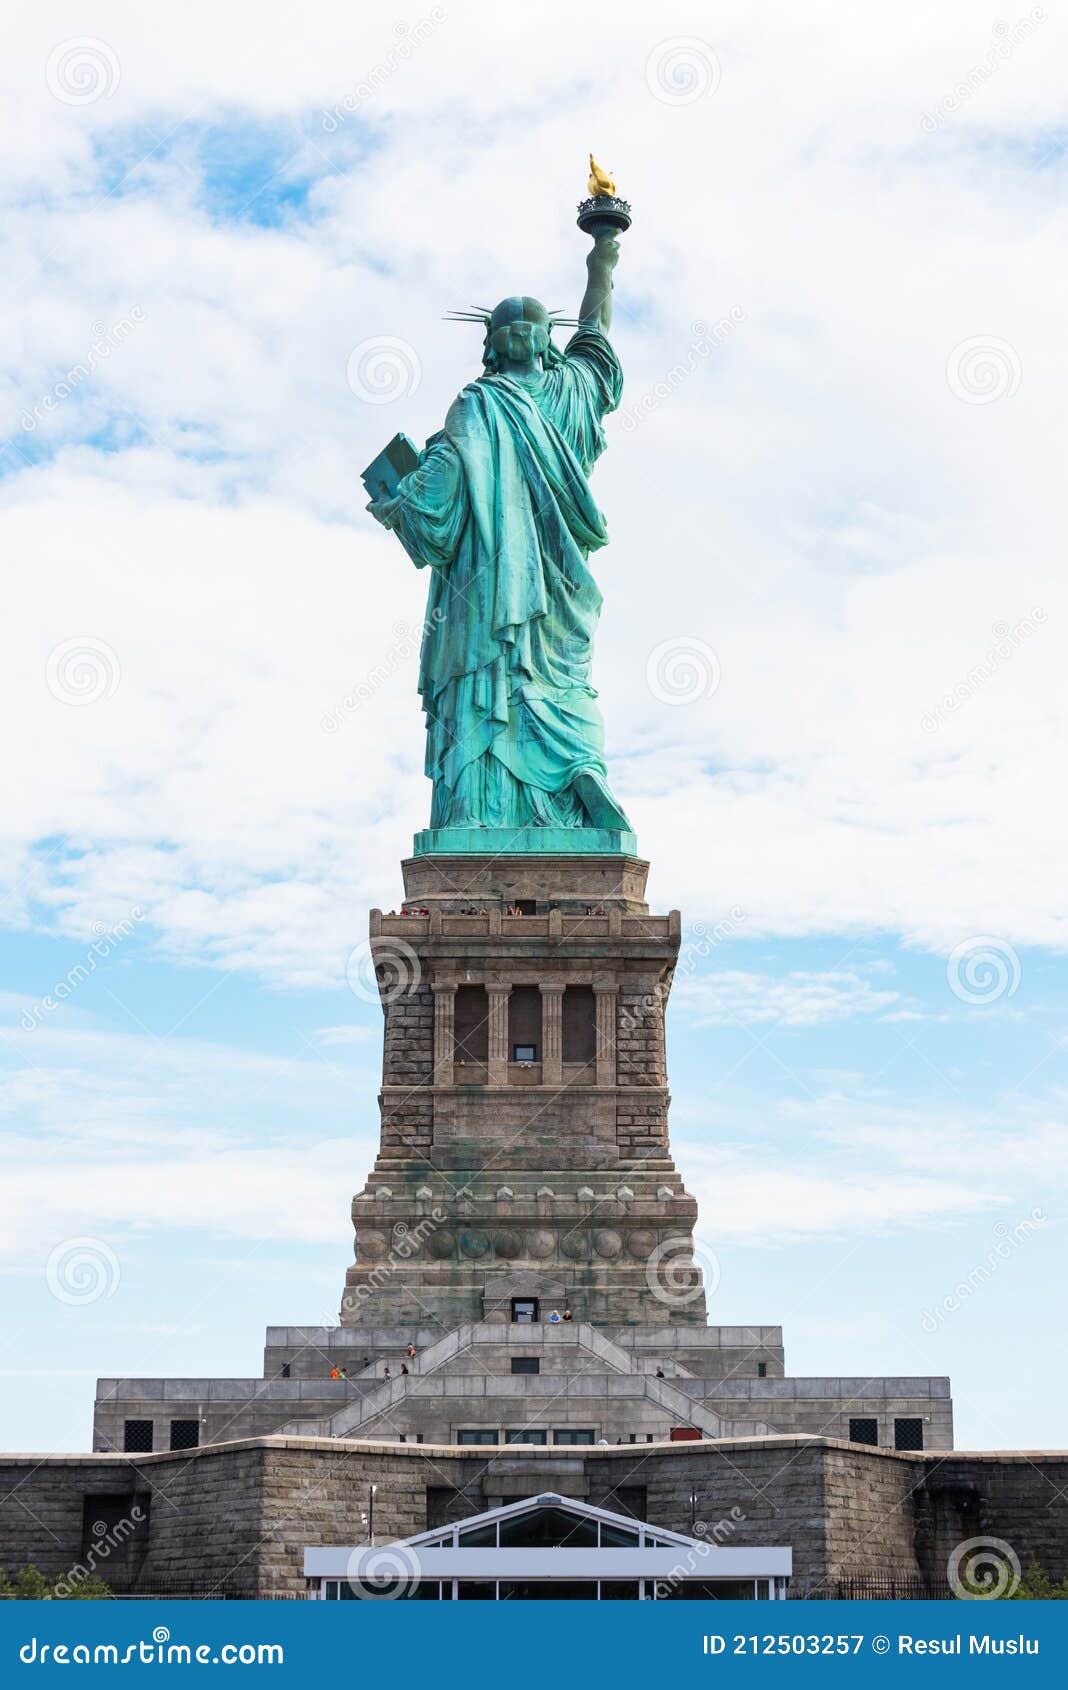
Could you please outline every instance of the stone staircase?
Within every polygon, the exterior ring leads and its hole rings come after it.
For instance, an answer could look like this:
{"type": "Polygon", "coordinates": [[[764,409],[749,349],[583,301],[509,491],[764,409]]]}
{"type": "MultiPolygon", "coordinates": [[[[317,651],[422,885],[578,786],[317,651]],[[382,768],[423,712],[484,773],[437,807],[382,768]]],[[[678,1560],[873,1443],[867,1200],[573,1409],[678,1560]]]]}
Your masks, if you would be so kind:
{"type": "MultiPolygon", "coordinates": [[[[382,1381],[380,1387],[351,1402],[328,1418],[292,1421],[280,1429],[282,1435],[357,1438],[380,1417],[401,1407],[409,1396],[426,1395],[424,1381],[458,1355],[486,1344],[501,1348],[514,1328],[469,1322],[446,1334],[417,1357],[417,1370],[382,1381]]],[[[677,1424],[694,1427],[710,1439],[733,1436],[733,1425],[667,1380],[649,1374],[634,1365],[633,1357],[589,1324],[579,1323],[544,1328],[535,1340],[533,1329],[524,1328],[524,1342],[540,1342],[542,1348],[569,1346],[593,1356],[604,1365],[605,1372],[641,1379],[644,1396],[659,1405],[677,1424]]],[[[761,1421],[747,1427],[747,1435],[765,1435],[771,1429],[761,1421]]],[[[368,1368],[359,1378],[369,1377],[374,1369],[368,1368]]]]}

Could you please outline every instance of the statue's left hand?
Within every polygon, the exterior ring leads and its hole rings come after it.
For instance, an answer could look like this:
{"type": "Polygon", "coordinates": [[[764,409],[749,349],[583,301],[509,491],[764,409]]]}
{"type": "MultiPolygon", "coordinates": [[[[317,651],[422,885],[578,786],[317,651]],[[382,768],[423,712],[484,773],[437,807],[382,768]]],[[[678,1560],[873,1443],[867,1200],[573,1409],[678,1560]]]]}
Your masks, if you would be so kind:
{"type": "Polygon", "coordinates": [[[620,251],[620,244],[616,235],[610,232],[606,232],[597,236],[587,258],[587,265],[602,264],[614,268],[619,259],[620,251]]]}

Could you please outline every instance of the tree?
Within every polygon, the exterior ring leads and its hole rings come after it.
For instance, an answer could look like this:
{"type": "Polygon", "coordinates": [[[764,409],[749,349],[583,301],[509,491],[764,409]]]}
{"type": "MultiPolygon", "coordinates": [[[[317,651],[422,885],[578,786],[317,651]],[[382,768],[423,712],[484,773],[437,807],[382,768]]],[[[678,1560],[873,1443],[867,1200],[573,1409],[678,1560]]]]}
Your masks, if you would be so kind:
{"type": "Polygon", "coordinates": [[[1030,1565],[1021,1579],[1017,1589],[1006,1599],[1017,1600],[1041,1600],[1068,1599],[1068,1574],[1055,1586],[1045,1571],[1033,1557],[1030,1565]]]}
{"type": "Polygon", "coordinates": [[[92,1574],[79,1579],[73,1574],[66,1575],[51,1585],[35,1565],[20,1568],[12,1580],[0,1568],[0,1600],[84,1600],[110,1598],[110,1588],[98,1575],[92,1574]]]}

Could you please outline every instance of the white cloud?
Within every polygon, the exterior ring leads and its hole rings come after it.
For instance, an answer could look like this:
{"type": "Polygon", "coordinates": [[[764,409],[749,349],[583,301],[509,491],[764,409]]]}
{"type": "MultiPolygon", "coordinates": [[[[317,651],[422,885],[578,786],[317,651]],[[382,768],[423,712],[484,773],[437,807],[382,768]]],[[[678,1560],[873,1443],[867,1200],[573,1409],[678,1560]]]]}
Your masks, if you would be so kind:
{"type": "Polygon", "coordinates": [[[357,1025],[340,1025],[318,1029],[316,1036],[321,1044],[328,1047],[366,1043],[375,1037],[369,1027],[357,1025]]]}
{"type": "Polygon", "coordinates": [[[859,1014],[886,1013],[900,1000],[897,991],[878,990],[854,971],[793,971],[781,976],[736,970],[721,970],[705,978],[682,981],[676,993],[681,1011],[698,1025],[741,1023],[752,1024],[775,1023],[799,1028],[843,1020],[859,1014]]]}
{"type": "Polygon", "coordinates": [[[81,933],[140,902],[166,953],[301,986],[337,979],[368,904],[398,901],[397,859],[428,810],[413,656],[387,661],[421,619],[425,583],[364,513],[358,471],[396,428],[425,437],[477,362],[477,333],[439,321],[445,307],[525,287],[564,308],[581,288],[584,243],[571,223],[591,133],[636,206],[618,277],[617,337],[635,402],[687,357],[695,323],[744,312],[729,336],[631,430],[617,418],[595,485],[614,539],[596,563],[607,597],[597,665],[616,783],[654,865],[653,899],[711,918],[738,904],[752,936],[887,929],[944,950],[975,932],[1063,947],[1068,808],[1058,803],[1065,722],[1057,444],[1068,361],[1051,277],[1062,270],[1061,160],[1048,139],[1060,120],[1064,19],[1052,18],[932,134],[922,122],[991,47],[990,26],[962,2],[898,14],[872,52],[872,20],[841,5],[720,15],[684,4],[670,31],[707,39],[723,70],[715,94],[681,106],[652,97],[646,66],[665,26],[641,12],[617,16],[606,52],[602,20],[552,3],[529,16],[478,3],[446,16],[405,59],[391,20],[326,3],[294,28],[288,11],[187,5],[166,38],[131,0],[109,0],[91,21],[122,67],[111,97],[72,107],[49,93],[43,68],[57,42],[88,27],[76,8],[16,20],[0,74],[11,86],[0,185],[11,203],[0,299],[23,323],[0,368],[16,448],[19,416],[85,356],[96,332],[139,308],[144,319],[32,436],[60,445],[56,460],[7,478],[0,519],[12,590],[0,671],[11,791],[0,850],[12,919],[81,933]],[[203,176],[246,148],[252,163],[231,209],[318,169],[309,204],[276,229],[226,221],[203,176]],[[49,693],[45,668],[56,645],[83,634],[108,642],[123,671],[113,696],[75,708],[49,693]],[[393,405],[361,405],[344,379],[351,347],[379,333],[411,342],[420,384],[393,405]],[[712,697],[672,709],[644,685],[650,650],[691,637],[716,651],[723,677],[712,697]],[[1009,344],[1023,371],[1017,393],[991,404],[963,403],[945,376],[954,347],[984,334],[1009,344]],[[923,719],[985,657],[994,633],[1037,608],[1046,620],[933,733],[923,719]],[[379,67],[375,93],[331,135],[320,116],[379,67]],[[330,732],[321,723],[384,665],[390,673],[330,732]],[[570,73],[546,46],[565,27],[570,73]]]}
{"type": "Polygon", "coordinates": [[[940,1229],[986,1213],[1030,1214],[1036,1206],[1051,1214],[1068,1180],[1063,1098],[1055,1090],[1040,1098],[1012,1094],[992,1100],[990,1111],[939,1108],[927,1102],[893,1105],[862,1090],[847,1096],[830,1092],[762,1112],[746,1131],[746,1112],[732,1109],[730,1140],[713,1145],[692,1137],[689,1123],[675,1126],[672,1149],[700,1208],[699,1232],[703,1238],[776,1247],[823,1237],[843,1239],[940,1229]]]}
{"type": "Polygon", "coordinates": [[[0,1045],[8,1059],[3,1105],[4,1265],[36,1272],[54,1244],[72,1236],[99,1236],[122,1257],[122,1242],[141,1232],[200,1231],[220,1239],[278,1240],[282,1243],[336,1243],[346,1235],[348,1198],[372,1162],[378,1137],[373,1105],[376,1074],[309,1053],[308,1061],[269,1056],[203,1041],[46,1026],[25,1034],[0,1030],[0,1045]],[[364,1099],[356,1134],[346,1130],[354,1096],[364,1099]]]}

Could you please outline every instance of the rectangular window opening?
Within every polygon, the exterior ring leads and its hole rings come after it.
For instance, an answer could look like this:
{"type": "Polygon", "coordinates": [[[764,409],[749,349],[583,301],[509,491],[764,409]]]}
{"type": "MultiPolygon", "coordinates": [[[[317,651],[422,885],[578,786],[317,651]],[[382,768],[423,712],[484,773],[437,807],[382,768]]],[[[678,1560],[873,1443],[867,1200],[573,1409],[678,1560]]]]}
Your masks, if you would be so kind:
{"type": "Polygon", "coordinates": [[[592,1064],[596,1057],[596,999],[592,986],[567,986],[563,995],[561,1015],[562,1023],[562,1061],[569,1064],[592,1064]]]}
{"type": "Polygon", "coordinates": [[[200,1423],[198,1419],[173,1419],[170,1424],[170,1447],[172,1451],[198,1448],[200,1440],[200,1423]]]}
{"type": "Polygon", "coordinates": [[[458,986],[454,1006],[454,1040],[455,1060],[459,1063],[485,1064],[488,1059],[488,997],[484,986],[466,984],[458,986]]]}
{"type": "Polygon", "coordinates": [[[123,1451],[130,1453],[151,1453],[153,1449],[153,1421],[149,1419],[129,1419],[124,1422],[124,1430],[123,1451]]]}
{"type": "Polygon", "coordinates": [[[533,1062],[537,1060],[542,1038],[542,993],[537,985],[515,985],[511,990],[508,1001],[508,1045],[514,1062],[533,1062]]]}

